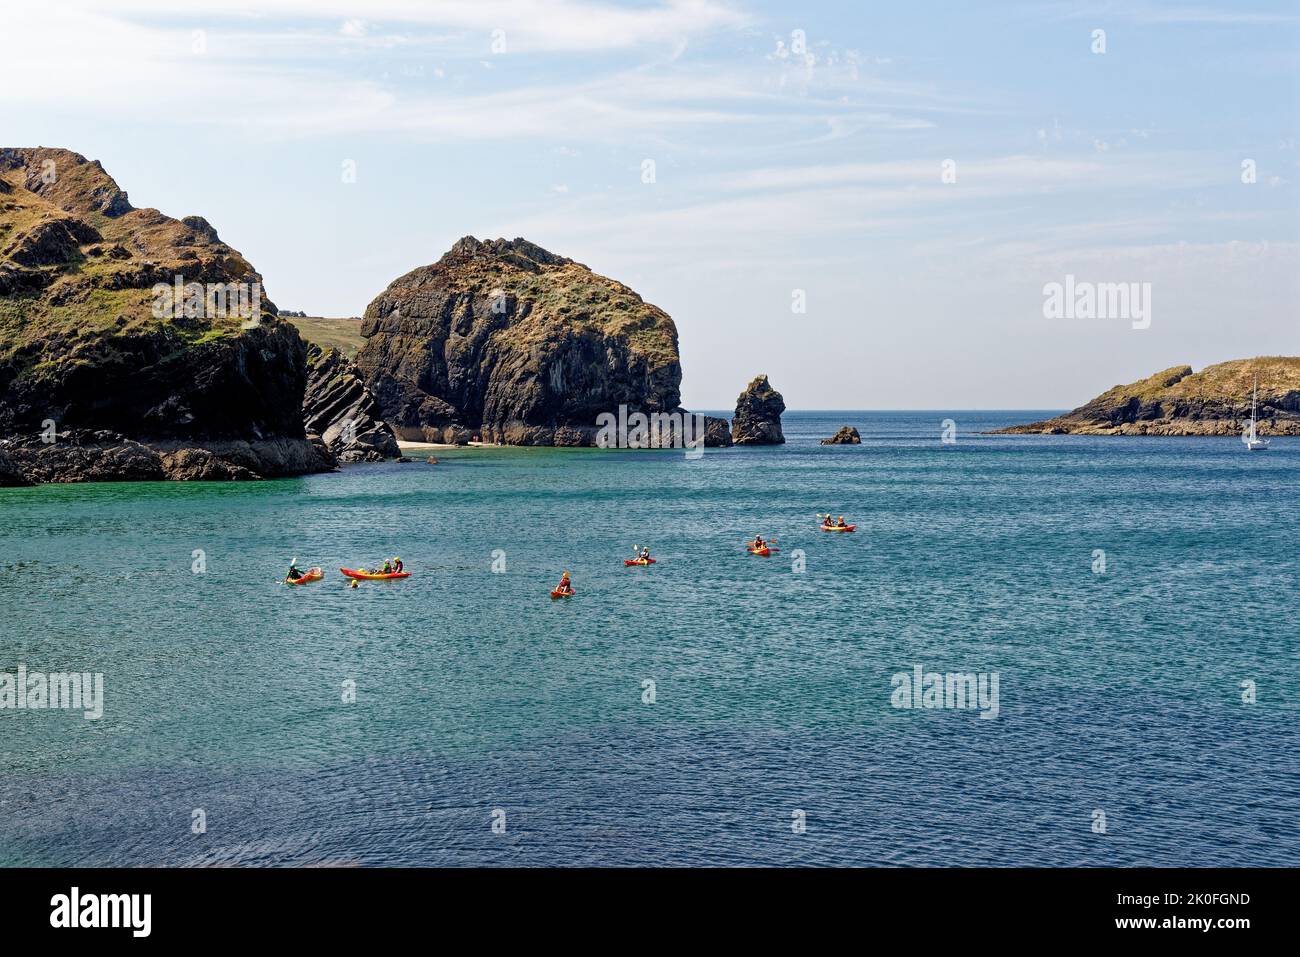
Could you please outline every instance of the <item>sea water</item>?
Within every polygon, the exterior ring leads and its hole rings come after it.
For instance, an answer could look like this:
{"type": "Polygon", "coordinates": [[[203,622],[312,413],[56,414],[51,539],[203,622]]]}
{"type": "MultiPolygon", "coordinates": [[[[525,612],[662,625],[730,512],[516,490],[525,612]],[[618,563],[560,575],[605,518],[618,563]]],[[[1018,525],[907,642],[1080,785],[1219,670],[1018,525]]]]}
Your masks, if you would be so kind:
{"type": "Polygon", "coordinates": [[[1049,412],[786,413],[786,446],[683,452],[487,448],[438,452],[439,462],[351,466],[336,474],[244,484],[96,484],[0,490],[0,670],[103,674],[102,717],[61,709],[0,709],[0,865],[421,864],[1300,865],[1300,439],[1276,438],[1268,453],[1247,454],[1238,439],[980,435],[983,430],[1045,417],[1049,412]],[[997,716],[973,707],[896,707],[896,676],[931,672],[997,676],[997,716]],[[401,556],[412,578],[349,588],[338,570],[401,556]],[[290,558],[326,569],[324,582],[292,588],[280,582],[290,558]],[[816,514],[827,511],[858,523],[854,534],[820,532],[816,514]],[[843,423],[862,431],[861,446],[818,446],[843,423]],[[761,559],[743,548],[754,533],[775,537],[782,551],[761,559]],[[642,543],[660,560],[648,569],[621,564],[642,543]],[[553,602],[547,594],[567,569],[577,596],[553,602]]]}

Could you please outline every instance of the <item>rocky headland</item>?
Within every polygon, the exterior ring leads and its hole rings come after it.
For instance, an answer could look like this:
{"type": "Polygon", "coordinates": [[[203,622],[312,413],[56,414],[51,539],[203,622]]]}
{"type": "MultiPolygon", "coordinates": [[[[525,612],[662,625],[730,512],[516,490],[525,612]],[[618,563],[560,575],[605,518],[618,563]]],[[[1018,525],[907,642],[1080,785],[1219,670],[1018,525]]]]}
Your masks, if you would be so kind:
{"type": "Polygon", "coordinates": [[[63,149],[0,149],[0,454],[0,481],[31,482],[94,480],[259,478],[326,470],[335,465],[322,444],[306,435],[301,410],[307,380],[306,347],[294,327],[278,319],[274,304],[263,296],[261,275],[200,216],[173,219],[153,209],[136,209],[99,163],[63,149]]]}
{"type": "Polygon", "coordinates": [[[1171,436],[1210,435],[1239,435],[1249,423],[1253,383],[1258,377],[1258,419],[1260,432],[1265,435],[1300,435],[1300,357],[1263,357],[1226,361],[1194,372],[1190,366],[1176,366],[1129,385],[1118,385],[1080,407],[1055,418],[996,430],[1003,434],[1162,435],[1171,436]]]}
{"type": "Polygon", "coordinates": [[[355,362],[386,419],[400,438],[410,441],[460,443],[477,436],[483,441],[517,445],[583,446],[596,444],[599,416],[626,410],[648,414],[680,412],[681,371],[677,330],[671,318],[626,286],[523,239],[481,241],[467,235],[432,265],[418,268],[396,280],[366,308],[361,334],[366,339],[355,362]]]}

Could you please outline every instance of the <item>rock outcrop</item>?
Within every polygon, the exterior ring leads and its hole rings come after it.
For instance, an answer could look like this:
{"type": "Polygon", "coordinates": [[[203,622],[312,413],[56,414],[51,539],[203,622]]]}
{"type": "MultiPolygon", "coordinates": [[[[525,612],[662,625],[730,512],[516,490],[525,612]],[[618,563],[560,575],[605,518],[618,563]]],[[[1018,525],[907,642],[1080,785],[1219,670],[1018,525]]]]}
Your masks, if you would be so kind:
{"type": "Polygon", "coordinates": [[[334,465],[306,435],[300,414],[306,381],[306,347],[294,327],[277,319],[275,306],[262,296],[261,275],[200,216],[176,220],[152,209],[135,209],[102,166],[66,149],[0,149],[0,383],[0,435],[12,464],[31,481],[212,477],[253,478],[326,470],[334,465]]]}
{"type": "Polygon", "coordinates": [[[312,344],[307,352],[308,382],[303,401],[304,422],[308,431],[319,434],[335,458],[342,462],[376,462],[399,457],[401,453],[394,433],[382,419],[378,404],[364,384],[352,364],[335,348],[324,349],[312,344]]]}
{"type": "Polygon", "coordinates": [[[18,466],[5,450],[0,447],[0,488],[25,486],[32,484],[20,470],[18,466]]]}
{"type": "Polygon", "coordinates": [[[854,427],[846,425],[842,427],[831,437],[820,440],[820,445],[857,444],[861,444],[861,439],[858,430],[854,427]]]}
{"type": "Polygon", "coordinates": [[[321,463],[330,460],[324,446],[317,441],[279,438],[260,440],[151,440],[147,444],[108,430],[71,430],[57,435],[52,443],[28,436],[9,441],[7,450],[25,484],[124,481],[229,481],[292,476],[321,470],[321,463]]]}
{"type": "Polygon", "coordinates": [[[730,424],[727,419],[713,416],[705,416],[705,434],[704,443],[705,447],[729,447],[733,445],[730,424]]]}
{"type": "Polygon", "coordinates": [[[401,439],[462,443],[477,434],[486,442],[523,445],[595,445],[601,413],[618,415],[620,405],[646,414],[679,412],[681,372],[676,328],[671,318],[624,285],[522,239],[485,241],[465,236],[434,264],[416,269],[395,281],[367,307],[361,332],[366,341],[355,362],[386,420],[401,439]]]}
{"type": "Polygon", "coordinates": [[[997,430],[1004,434],[1174,435],[1239,435],[1249,422],[1253,384],[1258,376],[1258,419],[1261,435],[1300,435],[1300,357],[1261,357],[1223,362],[1194,373],[1190,366],[1176,366],[1129,385],[1119,385],[1069,413],[1048,420],[997,430]]]}
{"type": "Polygon", "coordinates": [[[751,381],[738,398],[732,425],[732,439],[735,445],[760,445],[781,444],[785,442],[781,426],[781,415],[786,408],[781,394],[772,388],[766,375],[760,375],[751,381]]]}

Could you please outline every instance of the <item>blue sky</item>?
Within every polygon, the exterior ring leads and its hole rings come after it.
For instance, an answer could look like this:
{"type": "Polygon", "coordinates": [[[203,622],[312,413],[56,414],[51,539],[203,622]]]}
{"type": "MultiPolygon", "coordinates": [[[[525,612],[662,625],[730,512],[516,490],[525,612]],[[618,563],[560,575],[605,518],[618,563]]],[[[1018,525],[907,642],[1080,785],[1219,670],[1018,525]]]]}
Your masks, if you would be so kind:
{"type": "Polygon", "coordinates": [[[1300,279],[1300,13],[1294,3],[752,3],[739,0],[354,2],[334,0],[190,0],[181,15],[165,0],[122,0],[106,5],[66,0],[8,9],[0,29],[9,80],[0,89],[2,145],[60,145],[101,160],[138,205],[205,217],[259,268],[277,305],[324,315],[357,315],[394,277],[437,258],[460,235],[524,237],[625,282],[674,316],[681,334],[687,406],[725,408],[754,373],[766,372],[792,408],[1063,408],[1161,368],[1261,354],[1298,354],[1300,279]],[[1043,286],[1071,274],[1086,282],[1151,282],[1151,328],[1134,329],[1124,321],[1043,318],[1043,286]],[[1242,183],[1243,161],[1254,160],[1255,183],[1242,183]],[[954,163],[956,182],[941,181],[945,159],[954,163]],[[1105,53],[1094,52],[1094,30],[1105,30],[1105,53]],[[799,289],[807,312],[791,311],[799,289]]]}

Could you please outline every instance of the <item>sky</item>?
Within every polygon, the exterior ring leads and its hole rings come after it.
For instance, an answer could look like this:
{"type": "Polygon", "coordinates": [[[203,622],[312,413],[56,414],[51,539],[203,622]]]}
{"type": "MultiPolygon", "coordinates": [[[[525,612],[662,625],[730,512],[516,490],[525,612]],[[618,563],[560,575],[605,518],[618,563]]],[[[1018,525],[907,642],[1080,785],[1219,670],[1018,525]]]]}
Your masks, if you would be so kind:
{"type": "Polygon", "coordinates": [[[1266,354],[1300,354],[1300,8],[1293,2],[760,3],[743,0],[370,0],[120,0],[7,5],[0,26],[7,81],[0,85],[0,146],[61,146],[101,161],[137,206],[205,218],[264,275],[267,295],[281,308],[329,316],[358,315],[391,280],[442,255],[459,236],[522,237],[622,281],[673,316],[681,338],[685,406],[724,410],[753,376],[765,372],[792,409],[1063,409],[1161,369],[1266,354]],[[1147,319],[1045,316],[1046,286],[1135,282],[1150,295],[1147,319]]]}

